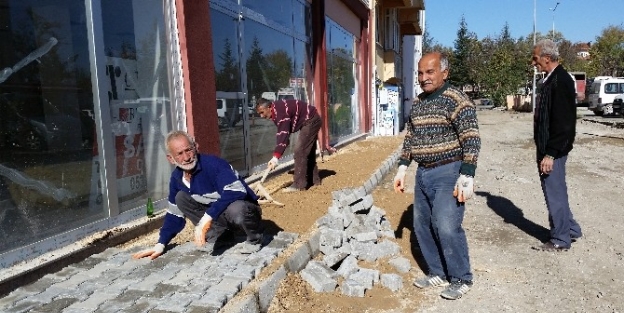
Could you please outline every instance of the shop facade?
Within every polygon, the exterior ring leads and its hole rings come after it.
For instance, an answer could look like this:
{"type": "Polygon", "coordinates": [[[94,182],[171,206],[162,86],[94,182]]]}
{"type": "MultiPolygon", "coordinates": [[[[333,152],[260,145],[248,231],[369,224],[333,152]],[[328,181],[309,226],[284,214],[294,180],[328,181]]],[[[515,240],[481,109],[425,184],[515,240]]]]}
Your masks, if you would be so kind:
{"type": "MultiPolygon", "coordinates": [[[[0,233],[0,265],[5,268],[72,244],[89,236],[144,218],[146,199],[153,198],[156,211],[165,209],[171,165],[167,162],[164,138],[169,131],[182,128],[195,136],[201,152],[217,154],[229,161],[241,175],[247,177],[262,170],[271,156],[275,143],[275,125],[255,115],[254,105],[258,98],[303,100],[317,107],[324,122],[319,138],[319,152],[327,150],[369,133],[372,127],[371,80],[373,76],[370,63],[370,11],[368,2],[347,0],[323,1],[289,0],[257,1],[242,0],[182,1],[115,1],[24,0],[3,2],[0,8],[1,37],[4,44],[0,48],[0,103],[3,109],[0,133],[0,233]]],[[[284,158],[293,158],[290,148],[284,158]]],[[[298,140],[293,136],[291,146],[298,140]]]]}

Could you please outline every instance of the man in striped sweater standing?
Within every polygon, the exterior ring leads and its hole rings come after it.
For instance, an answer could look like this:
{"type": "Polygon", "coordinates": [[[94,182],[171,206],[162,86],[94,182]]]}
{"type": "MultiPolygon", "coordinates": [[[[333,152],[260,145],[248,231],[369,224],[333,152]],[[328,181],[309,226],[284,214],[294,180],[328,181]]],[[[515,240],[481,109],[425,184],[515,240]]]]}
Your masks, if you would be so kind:
{"type": "Polygon", "coordinates": [[[569,74],[558,62],[559,56],[558,48],[552,40],[545,39],[538,42],[533,50],[532,63],[538,70],[547,72],[537,98],[534,116],[534,139],[536,146],[536,159],[541,185],[548,211],[550,227],[550,238],[546,243],[534,249],[546,251],[563,251],[571,248],[571,243],[582,236],[581,226],[574,219],[569,204],[566,181],[566,173],[565,169],[568,153],[572,150],[576,131],[576,125],[575,82],[569,74]]]}
{"type": "Polygon", "coordinates": [[[474,177],[481,144],[475,106],[466,94],[446,82],[449,72],[448,58],[436,52],[424,55],[418,63],[418,80],[424,92],[419,95],[412,106],[409,118],[406,123],[406,133],[397,173],[394,179],[394,188],[396,192],[403,192],[405,187],[404,180],[407,167],[413,160],[419,164],[416,173],[414,191],[413,222],[414,232],[427,267],[426,276],[416,280],[413,284],[420,289],[447,286],[440,295],[447,299],[459,299],[471,288],[473,277],[471,270],[466,236],[462,226],[465,209],[465,201],[474,194],[474,177]]]}
{"type": "Polygon", "coordinates": [[[272,171],[278,164],[280,158],[290,143],[290,135],[299,131],[299,136],[294,149],[294,183],[289,187],[284,189],[283,192],[301,191],[305,190],[312,185],[320,185],[321,182],[316,161],[316,148],[318,133],[321,127],[321,119],[315,107],[299,100],[280,100],[272,101],[262,98],[257,101],[256,110],[260,117],[272,120],[277,127],[276,140],[276,146],[273,153],[273,156],[266,166],[272,171]]]}

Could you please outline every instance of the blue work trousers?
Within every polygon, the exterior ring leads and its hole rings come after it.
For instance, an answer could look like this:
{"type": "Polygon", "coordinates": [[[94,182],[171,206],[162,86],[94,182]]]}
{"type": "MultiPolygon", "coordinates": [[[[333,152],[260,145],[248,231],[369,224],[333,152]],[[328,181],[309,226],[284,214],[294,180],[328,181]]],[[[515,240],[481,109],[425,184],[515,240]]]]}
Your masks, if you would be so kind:
{"type": "Polygon", "coordinates": [[[438,275],[450,281],[464,280],[471,281],[473,277],[470,268],[469,254],[466,236],[462,226],[465,209],[464,203],[459,203],[453,195],[454,187],[459,176],[461,161],[458,161],[432,168],[418,167],[416,174],[416,178],[414,202],[414,231],[422,254],[428,268],[428,275],[438,275]]]}

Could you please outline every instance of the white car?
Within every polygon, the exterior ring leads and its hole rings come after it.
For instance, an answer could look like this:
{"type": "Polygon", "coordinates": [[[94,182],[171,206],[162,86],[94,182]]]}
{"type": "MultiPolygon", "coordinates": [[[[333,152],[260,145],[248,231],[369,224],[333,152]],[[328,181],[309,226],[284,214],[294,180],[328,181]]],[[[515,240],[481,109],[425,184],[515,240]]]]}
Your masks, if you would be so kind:
{"type": "Polygon", "coordinates": [[[592,111],[598,116],[605,115],[611,115],[617,112],[614,108],[614,100],[617,95],[624,94],[624,78],[620,77],[610,77],[597,80],[596,78],[590,87],[589,98],[589,104],[588,109],[592,111]]]}

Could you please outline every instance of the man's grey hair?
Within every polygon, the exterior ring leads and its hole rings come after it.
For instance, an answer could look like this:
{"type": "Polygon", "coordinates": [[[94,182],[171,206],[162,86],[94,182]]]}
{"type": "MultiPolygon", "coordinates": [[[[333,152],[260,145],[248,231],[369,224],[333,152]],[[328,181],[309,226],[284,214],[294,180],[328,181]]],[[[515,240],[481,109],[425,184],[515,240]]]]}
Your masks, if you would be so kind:
{"type": "Polygon", "coordinates": [[[535,47],[540,49],[540,56],[546,56],[548,55],[552,61],[558,61],[559,57],[559,53],[558,48],[556,43],[550,39],[543,39],[539,41],[538,41],[535,47]]]}
{"type": "Polygon", "coordinates": [[[171,154],[171,149],[170,151],[169,143],[173,140],[179,137],[184,137],[187,139],[191,146],[195,146],[195,141],[193,137],[188,134],[187,132],[180,130],[176,130],[169,132],[166,137],[165,146],[167,153],[167,154],[171,154]]]}
{"type": "Polygon", "coordinates": [[[445,71],[445,70],[449,69],[449,61],[447,55],[443,53],[441,53],[440,56],[440,69],[441,71],[445,71]]]}

